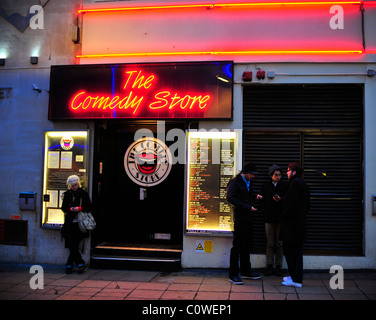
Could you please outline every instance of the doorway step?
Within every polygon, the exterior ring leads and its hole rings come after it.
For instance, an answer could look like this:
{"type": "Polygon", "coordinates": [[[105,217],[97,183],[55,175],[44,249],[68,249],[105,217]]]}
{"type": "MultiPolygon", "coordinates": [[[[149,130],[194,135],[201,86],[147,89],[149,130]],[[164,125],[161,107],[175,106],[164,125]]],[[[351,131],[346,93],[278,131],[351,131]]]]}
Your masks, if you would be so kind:
{"type": "Polygon", "coordinates": [[[92,252],[90,262],[90,267],[94,268],[109,269],[151,270],[164,271],[179,271],[181,268],[181,261],[182,245],[154,244],[138,244],[116,243],[103,242],[95,247],[92,252]]]}

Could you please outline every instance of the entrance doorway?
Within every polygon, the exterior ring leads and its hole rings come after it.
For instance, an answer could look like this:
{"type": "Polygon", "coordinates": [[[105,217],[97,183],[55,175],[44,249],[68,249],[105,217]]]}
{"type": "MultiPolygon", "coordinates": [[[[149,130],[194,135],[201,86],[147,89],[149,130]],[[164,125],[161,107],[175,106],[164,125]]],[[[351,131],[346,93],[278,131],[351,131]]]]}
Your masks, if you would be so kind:
{"type": "MultiPolygon", "coordinates": [[[[166,132],[174,128],[185,130],[185,123],[167,123],[163,126],[157,126],[157,123],[130,123],[98,125],[96,129],[93,192],[93,201],[97,223],[97,228],[92,236],[94,252],[99,253],[96,249],[115,248],[118,255],[120,251],[122,256],[130,254],[129,249],[133,250],[132,257],[136,251],[145,256],[144,250],[164,252],[168,251],[181,252],[183,233],[184,185],[184,164],[180,163],[165,165],[167,148],[177,141],[165,141],[166,132]],[[158,139],[146,138],[135,143],[135,133],[141,129],[146,130],[158,139]],[[165,132],[157,132],[162,128],[165,132]],[[127,252],[120,250],[126,248],[127,252]]],[[[176,152],[185,152],[185,140],[182,147],[176,152]]]]}

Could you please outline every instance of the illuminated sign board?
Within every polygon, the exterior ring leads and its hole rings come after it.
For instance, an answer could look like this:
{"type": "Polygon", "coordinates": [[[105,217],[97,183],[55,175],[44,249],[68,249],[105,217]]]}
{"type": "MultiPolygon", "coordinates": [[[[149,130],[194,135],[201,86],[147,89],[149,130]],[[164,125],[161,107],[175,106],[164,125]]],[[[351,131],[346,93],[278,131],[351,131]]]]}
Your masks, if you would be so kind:
{"type": "Polygon", "coordinates": [[[237,132],[189,132],[188,137],[188,150],[187,201],[186,232],[192,233],[224,234],[233,232],[233,213],[232,206],[226,201],[226,192],[228,183],[236,175],[236,158],[237,132]]]}
{"type": "Polygon", "coordinates": [[[147,119],[232,119],[232,87],[233,63],[228,62],[176,63],[141,64],[91,65],[51,66],[51,73],[49,116],[49,120],[76,119],[124,119],[128,118],[147,119]]]}
{"type": "Polygon", "coordinates": [[[88,131],[50,131],[45,133],[44,175],[43,180],[43,196],[42,219],[42,227],[50,229],[60,229],[64,222],[64,212],[61,210],[63,195],[67,190],[67,178],[71,175],[76,175],[80,177],[81,186],[85,188],[88,185],[87,180],[87,162],[88,140],[88,131]]]}

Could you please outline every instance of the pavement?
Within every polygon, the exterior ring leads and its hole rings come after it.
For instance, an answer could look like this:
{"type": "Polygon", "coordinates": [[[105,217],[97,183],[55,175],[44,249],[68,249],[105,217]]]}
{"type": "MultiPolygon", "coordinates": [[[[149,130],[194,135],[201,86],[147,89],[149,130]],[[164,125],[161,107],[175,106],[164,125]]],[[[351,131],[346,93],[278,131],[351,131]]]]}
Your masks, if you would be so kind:
{"type": "MultiPolygon", "coordinates": [[[[332,289],[330,280],[336,274],[320,271],[305,271],[302,288],[286,287],[281,285],[281,278],[274,276],[264,276],[258,280],[244,280],[244,285],[234,285],[229,282],[227,270],[219,269],[187,269],[177,272],[120,270],[87,269],[81,274],[74,272],[69,275],[65,273],[65,267],[56,265],[41,265],[42,269],[35,271],[31,270],[32,265],[5,263],[0,263],[0,300],[144,300],[162,300],[166,301],[179,300],[189,301],[198,300],[215,301],[232,300],[243,301],[259,300],[376,300],[376,270],[344,271],[343,276],[343,288],[332,289]]],[[[340,282],[332,280],[332,285],[340,282]]],[[[145,309],[145,313],[153,310],[145,309]]],[[[255,270],[261,273],[263,270],[255,270]]]]}

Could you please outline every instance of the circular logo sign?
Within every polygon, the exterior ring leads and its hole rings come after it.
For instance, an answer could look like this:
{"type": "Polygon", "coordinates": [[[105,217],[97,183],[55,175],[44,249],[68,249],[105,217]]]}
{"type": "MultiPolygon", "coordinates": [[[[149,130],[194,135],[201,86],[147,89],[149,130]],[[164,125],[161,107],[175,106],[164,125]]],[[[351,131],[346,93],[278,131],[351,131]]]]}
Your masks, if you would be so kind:
{"type": "Polygon", "coordinates": [[[61,147],[65,150],[70,150],[74,145],[74,139],[70,136],[65,136],[61,138],[60,143],[61,147]]]}
{"type": "Polygon", "coordinates": [[[131,144],[127,150],[124,157],[124,166],[126,172],[132,181],[143,187],[149,187],[157,185],[167,178],[171,170],[172,162],[172,157],[169,148],[159,139],[149,137],[145,137],[138,140],[131,144]]]}

